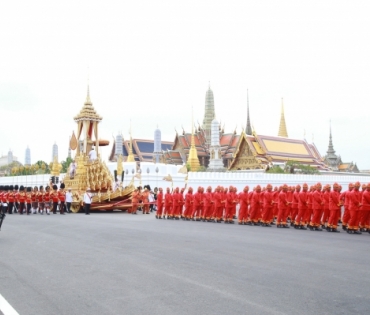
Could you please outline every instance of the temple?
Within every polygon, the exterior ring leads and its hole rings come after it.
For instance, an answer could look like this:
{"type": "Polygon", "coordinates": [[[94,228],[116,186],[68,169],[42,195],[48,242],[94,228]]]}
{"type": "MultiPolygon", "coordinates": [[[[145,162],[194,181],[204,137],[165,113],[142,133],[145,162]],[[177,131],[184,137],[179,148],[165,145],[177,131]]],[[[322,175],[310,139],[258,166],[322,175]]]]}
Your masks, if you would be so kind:
{"type": "Polygon", "coordinates": [[[341,157],[340,155],[335,154],[336,152],[334,149],[332,138],[332,133],[331,124],[330,122],[329,143],[327,153],[324,157],[324,162],[331,170],[341,172],[347,172],[358,173],[360,172],[356,164],[356,163],[351,162],[345,163],[342,162],[341,157]]]}
{"type": "Polygon", "coordinates": [[[304,165],[308,165],[319,170],[328,170],[328,168],[322,161],[322,159],[317,149],[314,144],[308,144],[305,140],[293,139],[271,136],[259,135],[255,132],[250,136],[242,132],[234,155],[234,159],[227,169],[233,170],[266,169],[268,165],[279,164],[283,164],[289,161],[294,161],[304,165]]]}

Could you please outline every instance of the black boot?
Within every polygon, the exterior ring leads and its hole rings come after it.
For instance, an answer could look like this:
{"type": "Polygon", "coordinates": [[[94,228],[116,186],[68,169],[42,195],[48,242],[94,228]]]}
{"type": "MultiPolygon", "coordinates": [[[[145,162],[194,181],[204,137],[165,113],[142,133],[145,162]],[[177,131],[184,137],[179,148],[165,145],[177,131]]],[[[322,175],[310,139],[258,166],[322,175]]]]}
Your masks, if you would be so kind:
{"type": "Polygon", "coordinates": [[[332,228],[328,227],[326,228],[327,232],[332,232],[332,228]]]}

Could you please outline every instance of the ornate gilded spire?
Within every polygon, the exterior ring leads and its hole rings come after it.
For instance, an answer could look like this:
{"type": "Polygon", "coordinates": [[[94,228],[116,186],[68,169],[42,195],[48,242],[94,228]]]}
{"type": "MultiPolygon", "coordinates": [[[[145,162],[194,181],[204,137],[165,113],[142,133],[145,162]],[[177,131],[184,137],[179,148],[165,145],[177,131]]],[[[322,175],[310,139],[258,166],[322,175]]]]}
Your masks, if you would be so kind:
{"type": "Polygon", "coordinates": [[[128,154],[129,153],[127,158],[127,162],[135,162],[135,158],[133,153],[132,142],[132,138],[131,123],[131,119],[130,121],[130,141],[129,150],[128,154]]]}
{"type": "Polygon", "coordinates": [[[98,115],[93,106],[90,97],[89,88],[89,84],[87,87],[87,93],[86,100],[83,107],[78,115],[74,117],[75,122],[83,120],[102,121],[102,117],[98,115]]]}
{"type": "Polygon", "coordinates": [[[210,145],[211,141],[211,124],[213,120],[215,117],[214,96],[212,91],[210,88],[210,84],[209,82],[209,87],[206,93],[205,102],[205,109],[203,121],[202,128],[205,132],[206,140],[208,145],[210,145]]]}
{"type": "Polygon", "coordinates": [[[247,122],[245,131],[247,135],[252,135],[252,130],[250,121],[249,106],[249,101],[248,88],[247,90],[247,122]]]}
{"type": "Polygon", "coordinates": [[[192,128],[191,145],[190,149],[187,163],[188,163],[190,167],[190,171],[196,171],[199,169],[200,165],[199,159],[197,153],[197,151],[195,145],[194,131],[193,116],[193,112],[192,114],[192,128]]]}
{"type": "Polygon", "coordinates": [[[282,97],[281,112],[280,124],[279,129],[278,136],[282,137],[286,137],[287,139],[288,135],[286,125],[285,119],[284,112],[283,98],[282,97]]]}
{"type": "Polygon", "coordinates": [[[334,149],[332,139],[332,138],[331,121],[330,119],[330,129],[329,138],[329,142],[327,154],[329,157],[334,156],[336,151],[334,149]]]}

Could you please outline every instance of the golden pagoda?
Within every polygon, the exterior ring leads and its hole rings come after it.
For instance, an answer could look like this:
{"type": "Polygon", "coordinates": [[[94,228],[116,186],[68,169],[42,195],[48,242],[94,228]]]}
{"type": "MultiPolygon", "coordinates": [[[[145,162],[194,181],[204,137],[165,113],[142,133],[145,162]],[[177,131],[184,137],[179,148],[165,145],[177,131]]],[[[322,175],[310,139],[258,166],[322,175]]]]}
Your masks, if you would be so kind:
{"type": "Polygon", "coordinates": [[[192,119],[192,129],[191,144],[188,157],[187,163],[190,167],[190,171],[196,171],[199,169],[200,165],[200,164],[196,148],[195,147],[194,131],[193,118],[192,119]]]}
{"type": "Polygon", "coordinates": [[[288,135],[286,125],[284,111],[283,99],[282,97],[281,114],[279,129],[278,136],[288,138],[288,135]]]}
{"type": "MultiPolygon", "coordinates": [[[[130,197],[134,188],[131,182],[123,191],[122,187],[114,192],[112,188],[113,177],[107,166],[98,153],[99,145],[107,145],[108,141],[98,139],[98,124],[102,119],[93,108],[88,87],[86,100],[83,107],[77,116],[73,117],[77,124],[77,136],[72,137],[70,146],[77,149],[75,158],[64,178],[64,182],[67,189],[71,189],[73,197],[71,210],[74,212],[79,212],[83,193],[89,188],[92,194],[92,199],[91,210],[100,210],[129,209],[131,205],[130,197]],[[95,146],[96,154],[96,158],[90,158],[89,153],[93,146],[95,146]]],[[[55,157],[53,165],[52,171],[57,174],[58,163],[55,157]]],[[[119,171],[122,175],[123,169],[121,163],[119,171]]]]}
{"type": "Polygon", "coordinates": [[[130,123],[130,141],[129,150],[126,162],[135,162],[135,158],[133,153],[132,142],[132,137],[131,124],[131,120],[130,123]]]}

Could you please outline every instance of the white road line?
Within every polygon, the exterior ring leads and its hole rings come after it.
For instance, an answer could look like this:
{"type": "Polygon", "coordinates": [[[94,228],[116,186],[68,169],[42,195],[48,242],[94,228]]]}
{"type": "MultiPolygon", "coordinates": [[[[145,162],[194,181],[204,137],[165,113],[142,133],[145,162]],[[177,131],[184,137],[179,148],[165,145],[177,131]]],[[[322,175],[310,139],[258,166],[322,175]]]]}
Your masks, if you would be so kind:
{"type": "Polygon", "coordinates": [[[5,315],[19,315],[19,313],[6,301],[4,297],[0,294],[0,311],[5,315]]]}

